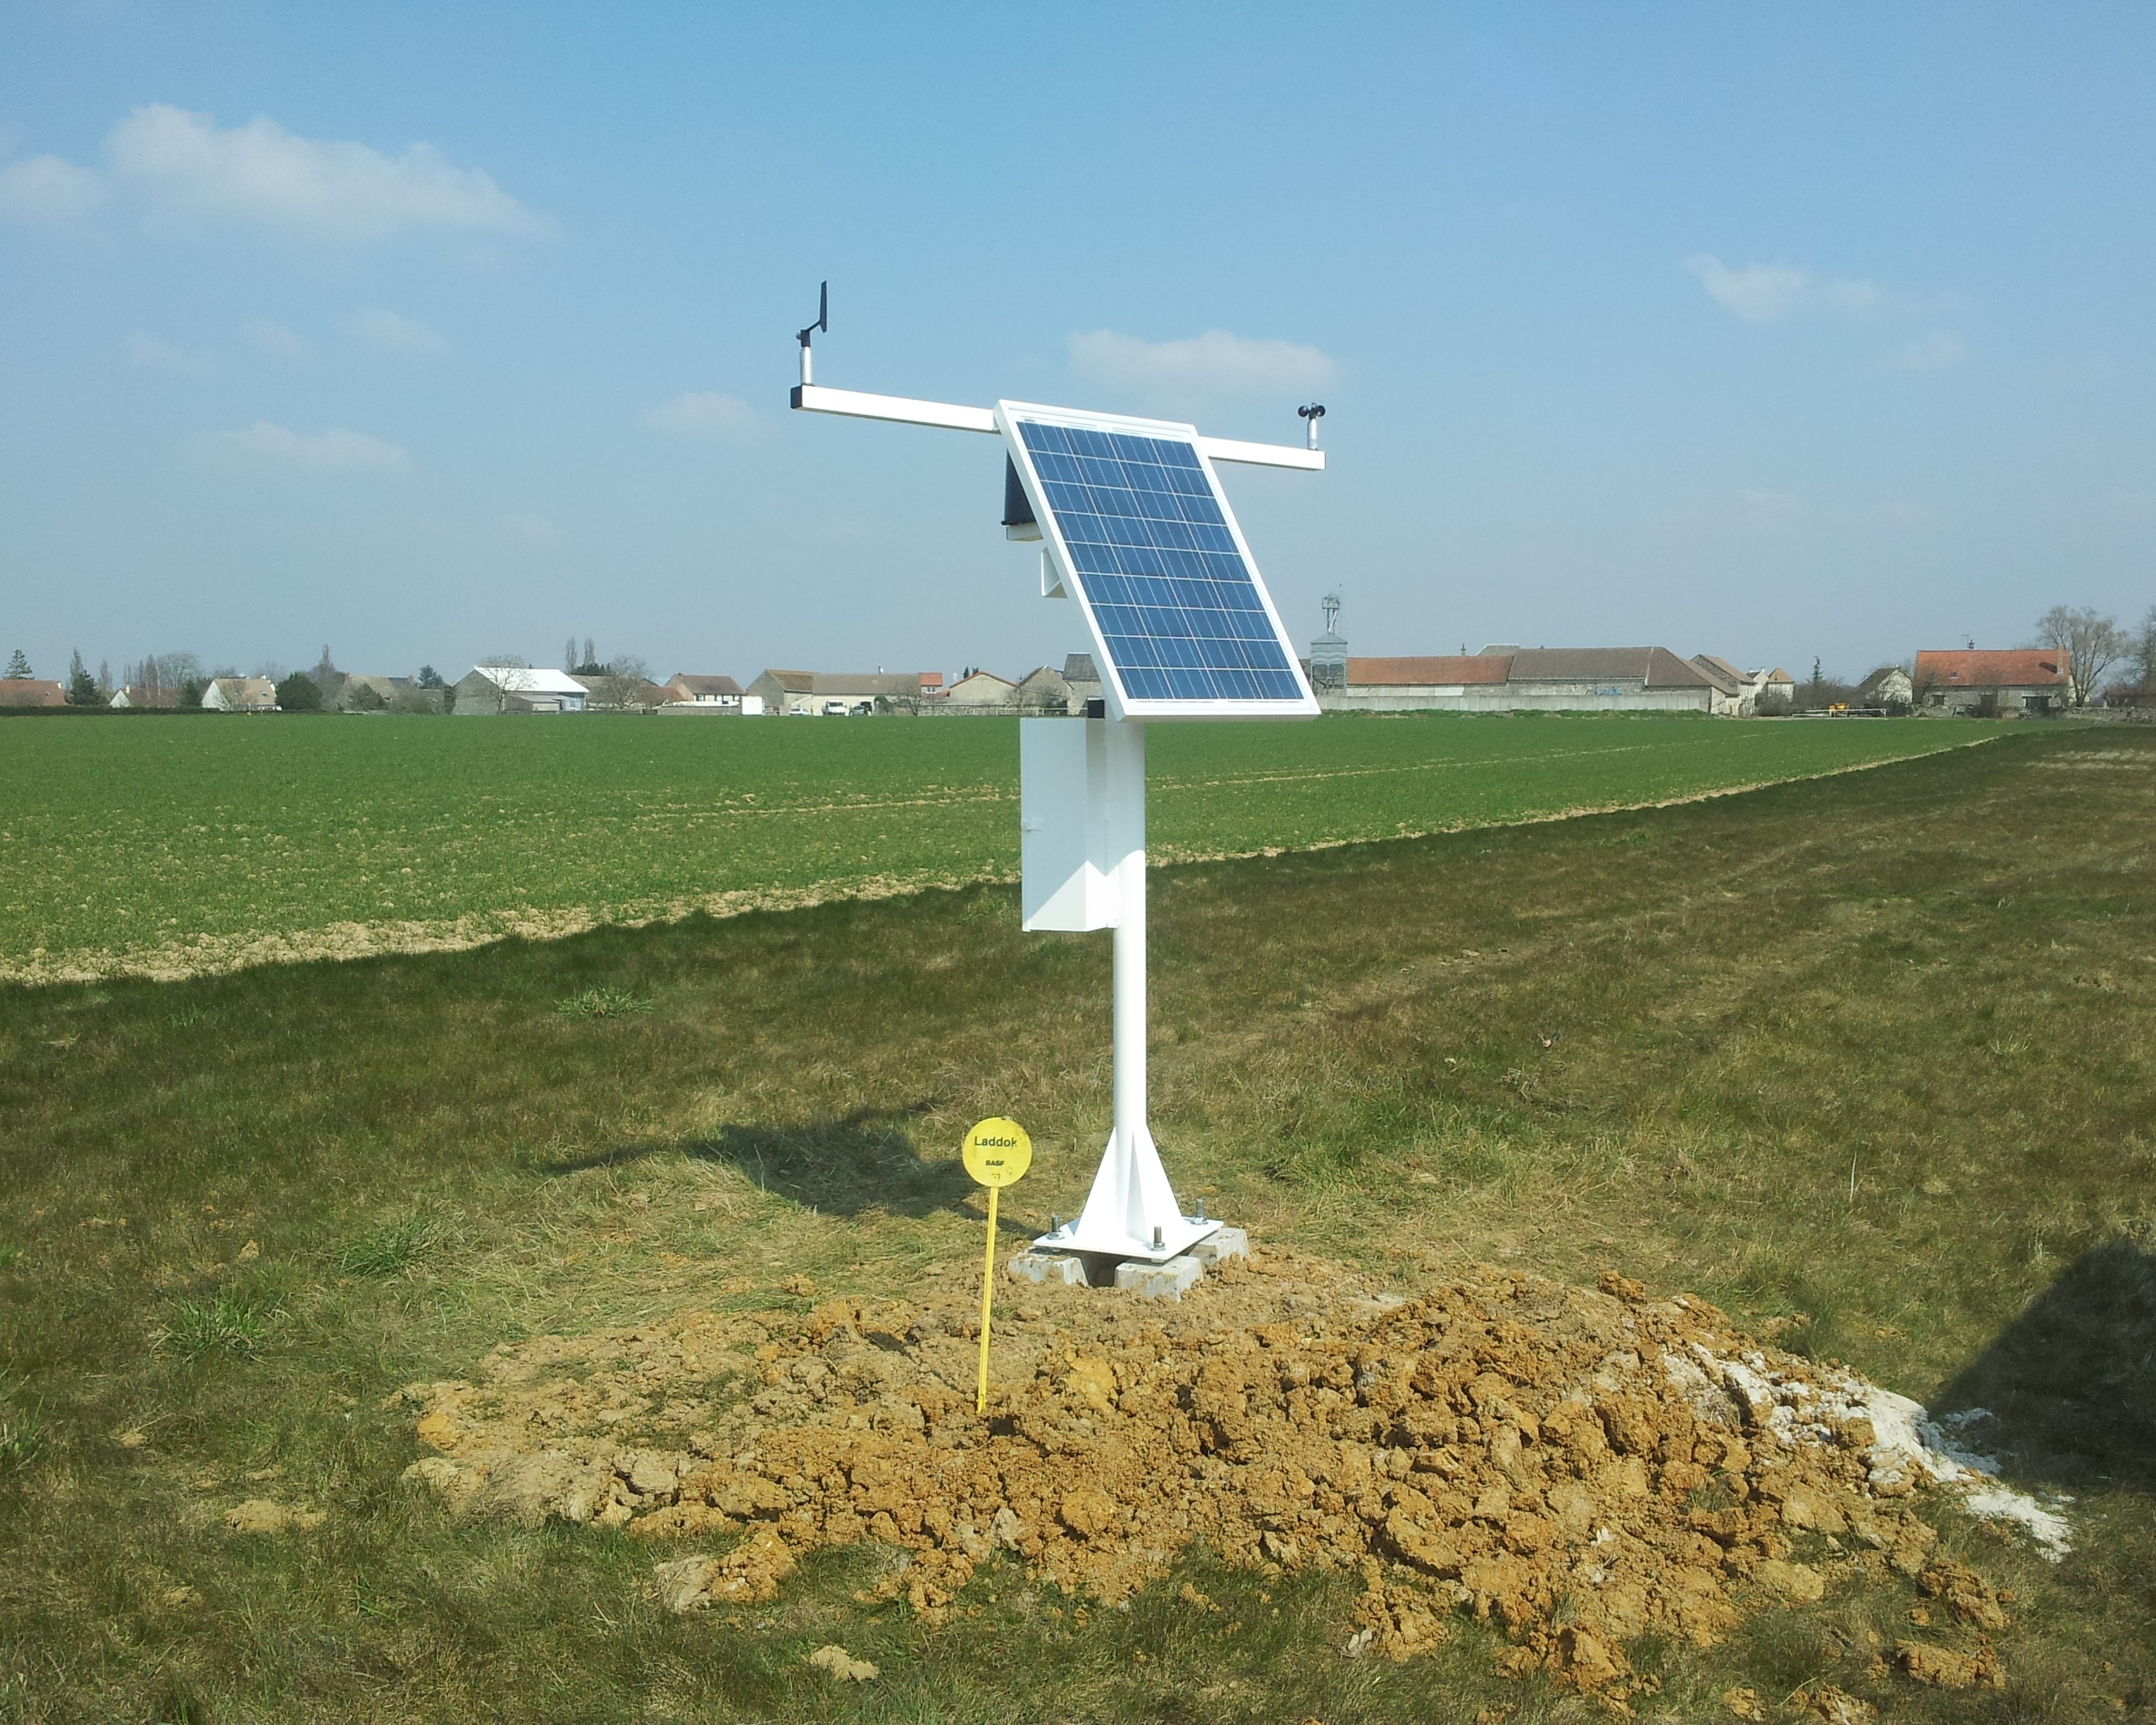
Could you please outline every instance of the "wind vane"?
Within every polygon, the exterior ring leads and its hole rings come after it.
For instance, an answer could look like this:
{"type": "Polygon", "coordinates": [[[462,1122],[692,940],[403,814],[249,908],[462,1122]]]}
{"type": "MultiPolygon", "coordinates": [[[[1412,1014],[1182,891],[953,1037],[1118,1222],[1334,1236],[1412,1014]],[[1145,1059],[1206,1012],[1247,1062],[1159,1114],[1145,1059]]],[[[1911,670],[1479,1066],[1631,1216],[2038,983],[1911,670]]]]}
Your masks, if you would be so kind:
{"type": "Polygon", "coordinates": [[[1003,522],[1008,538],[1040,542],[1042,595],[1075,601],[1102,671],[1101,711],[1082,719],[1020,721],[1023,927],[1030,932],[1113,929],[1113,1127],[1084,1212],[1035,1241],[1040,1249],[1159,1263],[1183,1253],[1221,1228],[1220,1219],[1182,1211],[1147,1122],[1144,726],[1153,721],[1315,718],[1320,710],[1214,471],[1220,461],[1322,472],[1315,403],[1297,409],[1308,431],[1303,448],[1207,437],[1190,424],[1005,400],[982,408],[833,389],[814,383],[811,336],[829,330],[827,283],[816,322],[798,331],[802,375],[790,398],[793,408],[998,436],[1006,454],[1003,522]]]}

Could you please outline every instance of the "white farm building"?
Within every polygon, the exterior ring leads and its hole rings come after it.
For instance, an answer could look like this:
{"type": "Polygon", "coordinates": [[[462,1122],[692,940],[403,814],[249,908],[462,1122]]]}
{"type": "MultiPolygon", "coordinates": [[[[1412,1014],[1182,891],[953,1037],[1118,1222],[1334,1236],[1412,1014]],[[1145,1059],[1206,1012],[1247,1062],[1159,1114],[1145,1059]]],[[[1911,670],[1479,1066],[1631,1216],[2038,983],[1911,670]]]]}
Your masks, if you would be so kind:
{"type": "Polygon", "coordinates": [[[454,685],[454,713],[462,716],[508,714],[581,712],[585,709],[588,692],[584,685],[566,672],[520,665],[478,665],[454,685]]]}

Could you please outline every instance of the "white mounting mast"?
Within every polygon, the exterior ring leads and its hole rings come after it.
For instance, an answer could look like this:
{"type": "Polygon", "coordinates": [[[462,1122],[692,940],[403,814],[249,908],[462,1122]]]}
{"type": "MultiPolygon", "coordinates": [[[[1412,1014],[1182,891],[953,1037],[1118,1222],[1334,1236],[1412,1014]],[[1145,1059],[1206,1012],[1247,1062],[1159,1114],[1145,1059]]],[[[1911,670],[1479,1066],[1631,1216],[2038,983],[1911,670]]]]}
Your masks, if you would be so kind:
{"type": "MultiPolygon", "coordinates": [[[[1024,925],[1028,930],[1113,930],[1113,1127],[1083,1213],[1035,1242],[1050,1250],[1160,1261],[1183,1253],[1220,1228],[1220,1219],[1183,1214],[1165,1173],[1147,1122],[1144,718],[1113,697],[1103,717],[1020,721],[1024,925]]],[[[1016,450],[1015,404],[982,408],[828,388],[813,382],[811,334],[828,329],[828,283],[824,286],[817,322],[799,331],[802,379],[790,394],[793,409],[1001,436],[1016,450]]],[[[1204,459],[1322,472],[1316,423],[1325,409],[1314,404],[1298,410],[1309,430],[1305,448],[1204,437],[1186,428],[1156,427],[1183,438],[1204,459]]],[[[1046,542],[1042,545],[1042,593],[1062,598],[1075,583],[1046,542]]],[[[1012,538],[1042,538],[1040,523],[1006,524],[1012,538]]],[[[1308,715],[1317,710],[1297,671],[1308,715]]],[[[1103,665],[1103,695],[1117,694],[1103,665]]],[[[1014,462],[1008,485],[1021,485],[1014,462]]],[[[1301,706],[1280,716],[1308,716],[1301,706]]]]}

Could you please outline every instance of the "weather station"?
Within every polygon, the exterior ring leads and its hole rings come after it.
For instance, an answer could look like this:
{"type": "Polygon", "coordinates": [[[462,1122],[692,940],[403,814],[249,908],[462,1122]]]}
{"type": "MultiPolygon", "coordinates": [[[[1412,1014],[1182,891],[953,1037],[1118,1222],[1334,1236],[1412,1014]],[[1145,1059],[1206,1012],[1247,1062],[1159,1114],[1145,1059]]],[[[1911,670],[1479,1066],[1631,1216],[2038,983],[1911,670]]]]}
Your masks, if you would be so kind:
{"type": "Polygon", "coordinates": [[[829,329],[827,282],[814,323],[798,331],[801,377],[790,398],[793,409],[997,436],[1005,453],[1003,527],[1009,540],[1039,542],[1041,595],[1075,603],[1101,672],[1101,697],[1083,717],[1020,720],[1023,927],[1028,931],[1113,931],[1112,1128],[1084,1210],[1036,1239],[1030,1255],[1042,1274],[1173,1293],[1199,1276],[1204,1258],[1241,1250],[1242,1235],[1198,1206],[1188,1214],[1174,1193],[1149,1127],[1147,1110],[1145,805],[1145,728],[1156,721],[1314,719],[1320,710],[1217,475],[1221,462],[1322,472],[1317,403],[1297,409],[1307,429],[1302,447],[1210,438],[1188,424],[1005,400],[983,408],[829,388],[814,382],[813,336],[829,329]]]}

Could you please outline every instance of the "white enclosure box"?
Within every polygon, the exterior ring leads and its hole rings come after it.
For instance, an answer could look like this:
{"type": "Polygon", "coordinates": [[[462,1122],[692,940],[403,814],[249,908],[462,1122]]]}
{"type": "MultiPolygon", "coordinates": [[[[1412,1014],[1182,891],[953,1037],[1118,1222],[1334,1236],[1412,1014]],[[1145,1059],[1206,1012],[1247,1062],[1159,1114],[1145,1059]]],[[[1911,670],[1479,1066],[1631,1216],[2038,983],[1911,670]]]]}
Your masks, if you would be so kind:
{"type": "Polygon", "coordinates": [[[1020,721],[1023,927],[1029,931],[1085,931],[1114,927],[1123,919],[1119,867],[1144,845],[1144,728],[1137,723],[1098,719],[1043,718],[1020,721]]]}
{"type": "Polygon", "coordinates": [[[740,711],[743,716],[760,716],[765,711],[762,696],[753,695],[744,695],[741,699],[740,711]]]}

